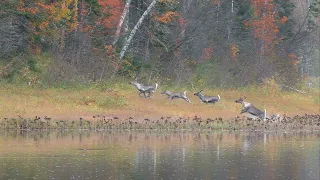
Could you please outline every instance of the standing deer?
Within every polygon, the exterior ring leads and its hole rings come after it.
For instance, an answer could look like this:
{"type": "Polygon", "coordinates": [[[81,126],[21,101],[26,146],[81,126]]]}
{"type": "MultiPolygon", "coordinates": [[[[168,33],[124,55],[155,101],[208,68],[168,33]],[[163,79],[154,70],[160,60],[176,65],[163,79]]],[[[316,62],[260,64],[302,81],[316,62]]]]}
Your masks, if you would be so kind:
{"type": "Polygon", "coordinates": [[[186,91],[182,92],[171,92],[167,90],[164,91],[160,94],[166,94],[168,97],[169,98],[172,100],[175,98],[179,99],[177,98],[179,98],[183,99],[188,102],[191,103],[191,102],[187,96],[186,93],[186,91]]]}
{"type": "Polygon", "coordinates": [[[205,96],[201,94],[200,93],[204,90],[202,90],[198,92],[194,94],[194,95],[199,97],[202,102],[207,103],[213,103],[213,104],[219,101],[220,101],[220,97],[219,95],[217,96],[205,96]]]}

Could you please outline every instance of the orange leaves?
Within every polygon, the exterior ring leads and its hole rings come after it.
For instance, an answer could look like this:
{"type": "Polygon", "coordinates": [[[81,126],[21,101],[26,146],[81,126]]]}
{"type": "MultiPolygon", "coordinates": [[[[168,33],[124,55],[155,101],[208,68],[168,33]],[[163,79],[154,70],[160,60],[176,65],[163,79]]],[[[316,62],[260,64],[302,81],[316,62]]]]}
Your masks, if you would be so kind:
{"type": "Polygon", "coordinates": [[[291,65],[295,67],[296,69],[298,65],[299,64],[299,60],[297,59],[299,59],[296,55],[295,53],[289,53],[288,55],[291,65]]]}
{"type": "Polygon", "coordinates": [[[39,27],[42,31],[43,30],[47,27],[48,27],[49,23],[48,21],[45,21],[43,22],[39,25],[39,27]]]}
{"type": "Polygon", "coordinates": [[[165,13],[160,16],[157,17],[157,16],[153,18],[156,20],[163,23],[169,23],[175,21],[179,15],[179,13],[171,11],[169,11],[165,13]]]}
{"type": "Polygon", "coordinates": [[[180,16],[178,20],[178,23],[183,27],[184,27],[188,24],[187,20],[180,16]]]}
{"type": "Polygon", "coordinates": [[[67,26],[67,27],[70,31],[75,29],[77,26],[77,8],[78,0],[64,0],[51,3],[47,3],[46,1],[42,0],[37,0],[32,2],[21,0],[19,5],[17,9],[22,12],[25,12],[36,16],[34,16],[36,20],[34,22],[37,28],[38,26],[41,31],[46,29],[50,24],[61,24],[67,26]],[[28,4],[24,3],[28,2],[28,4]],[[33,7],[31,8],[28,7],[33,7]]]}
{"type": "Polygon", "coordinates": [[[112,28],[116,26],[121,16],[122,10],[123,9],[122,7],[123,5],[121,0],[98,0],[98,3],[101,7],[102,5],[103,12],[105,15],[98,24],[102,24],[107,28],[112,28]]]}
{"type": "Polygon", "coordinates": [[[213,40],[210,44],[210,46],[206,48],[204,48],[203,53],[203,58],[204,60],[208,60],[212,59],[213,54],[214,50],[213,51],[214,47],[213,49],[214,45],[214,43],[213,40]]]}
{"type": "Polygon", "coordinates": [[[298,63],[298,60],[294,59],[296,60],[291,60],[291,64],[295,67],[297,67],[298,63]]]}
{"type": "Polygon", "coordinates": [[[250,22],[246,20],[244,21],[243,22],[245,30],[246,29],[248,29],[250,25],[250,22]]]}
{"type": "Polygon", "coordinates": [[[118,63],[117,58],[114,47],[111,45],[106,45],[104,46],[106,53],[106,54],[109,58],[111,64],[114,69],[117,70],[121,69],[121,64],[119,64],[119,61],[118,63]]]}
{"type": "Polygon", "coordinates": [[[211,0],[214,5],[220,5],[221,3],[221,1],[219,0],[211,0]]]}
{"type": "Polygon", "coordinates": [[[121,1],[117,0],[98,0],[98,4],[102,6],[104,8],[110,8],[108,7],[113,8],[121,7],[121,1]]]}
{"type": "Polygon", "coordinates": [[[288,57],[292,59],[296,59],[297,57],[294,53],[290,53],[289,52],[288,57]]]}
{"type": "Polygon", "coordinates": [[[17,8],[18,11],[31,14],[33,15],[37,13],[38,12],[38,8],[36,7],[27,7],[24,2],[23,0],[20,0],[17,8]]]}
{"type": "Polygon", "coordinates": [[[213,48],[205,48],[203,52],[203,58],[206,60],[210,60],[212,58],[213,52],[213,48]]]}
{"type": "Polygon", "coordinates": [[[239,49],[238,45],[234,44],[233,42],[230,46],[230,51],[232,59],[232,60],[236,61],[237,59],[237,57],[240,51],[239,50],[239,49]]]}
{"type": "MultiPolygon", "coordinates": [[[[278,31],[279,33],[279,29],[276,24],[277,20],[276,19],[278,15],[275,13],[274,9],[274,5],[272,0],[252,0],[252,6],[254,10],[254,19],[249,21],[244,21],[244,25],[246,28],[250,26],[252,29],[254,36],[259,39],[262,40],[263,44],[263,49],[265,53],[267,53],[273,50],[274,46],[274,45],[278,43],[277,36],[278,31]]],[[[284,24],[287,20],[287,19],[288,18],[284,17],[279,21],[284,24]]]]}
{"type": "Polygon", "coordinates": [[[285,16],[283,16],[280,20],[280,21],[281,24],[285,24],[288,20],[289,19],[285,16]]]}
{"type": "Polygon", "coordinates": [[[252,0],[252,4],[254,11],[254,16],[258,17],[262,15],[261,14],[269,13],[273,13],[274,8],[273,1],[274,0],[252,0]]]}

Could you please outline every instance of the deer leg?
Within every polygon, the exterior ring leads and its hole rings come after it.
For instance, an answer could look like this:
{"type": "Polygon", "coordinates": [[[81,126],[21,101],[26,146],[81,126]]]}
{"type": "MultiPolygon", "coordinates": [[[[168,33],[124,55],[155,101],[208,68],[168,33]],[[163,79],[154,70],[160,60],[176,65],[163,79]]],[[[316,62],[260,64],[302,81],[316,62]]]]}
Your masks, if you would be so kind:
{"type": "Polygon", "coordinates": [[[139,96],[143,97],[141,94],[145,92],[141,91],[140,90],[139,96]]]}
{"type": "Polygon", "coordinates": [[[248,108],[243,108],[240,113],[240,114],[244,113],[248,111],[248,108]]]}
{"type": "Polygon", "coordinates": [[[147,98],[146,93],[147,92],[143,92],[145,98],[147,98]]]}
{"type": "Polygon", "coordinates": [[[183,98],[184,100],[190,103],[190,100],[187,98],[183,98]]]}

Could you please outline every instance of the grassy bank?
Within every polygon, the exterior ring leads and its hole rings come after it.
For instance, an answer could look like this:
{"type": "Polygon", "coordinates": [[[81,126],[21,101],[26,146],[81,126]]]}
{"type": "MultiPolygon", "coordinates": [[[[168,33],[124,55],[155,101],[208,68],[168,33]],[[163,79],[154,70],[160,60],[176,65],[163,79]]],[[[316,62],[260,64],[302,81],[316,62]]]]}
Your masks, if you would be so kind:
{"type": "Polygon", "coordinates": [[[266,108],[268,115],[273,114],[285,114],[290,116],[300,114],[318,114],[320,104],[319,95],[319,91],[306,92],[305,94],[294,92],[281,91],[276,88],[264,87],[250,87],[236,90],[228,89],[204,89],[203,94],[212,95],[221,95],[221,101],[215,105],[211,104],[203,104],[197,97],[192,94],[199,89],[175,88],[168,88],[169,90],[173,89],[177,91],[187,90],[187,94],[192,103],[187,103],[180,99],[170,101],[163,95],[159,93],[167,87],[161,86],[151,99],[142,98],[138,96],[137,90],[126,82],[121,83],[112,83],[98,84],[82,87],[56,88],[45,88],[25,86],[18,86],[5,84],[0,87],[0,92],[2,95],[0,98],[0,117],[14,118],[20,116],[25,118],[39,116],[48,116],[54,119],[71,120],[77,120],[81,117],[90,120],[93,115],[99,114],[108,117],[117,116],[123,118],[133,117],[136,118],[149,118],[165,116],[182,117],[192,117],[197,116],[205,118],[212,118],[217,117],[228,118],[238,116],[241,108],[241,105],[233,102],[241,96],[246,96],[248,101],[252,103],[260,109],[266,108]]]}

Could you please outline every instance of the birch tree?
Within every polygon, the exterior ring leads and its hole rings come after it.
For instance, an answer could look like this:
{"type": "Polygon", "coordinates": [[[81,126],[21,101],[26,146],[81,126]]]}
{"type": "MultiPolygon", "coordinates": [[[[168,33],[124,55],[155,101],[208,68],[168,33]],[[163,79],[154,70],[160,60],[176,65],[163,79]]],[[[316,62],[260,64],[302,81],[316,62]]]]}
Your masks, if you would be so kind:
{"type": "Polygon", "coordinates": [[[157,2],[159,0],[153,0],[151,4],[149,5],[147,9],[142,15],[137,23],[133,29],[130,33],[130,34],[123,47],[120,53],[120,60],[122,60],[129,46],[131,41],[137,30],[138,30],[146,16],[148,15],[157,2]]]}
{"type": "Polygon", "coordinates": [[[123,23],[129,11],[129,7],[131,3],[132,0],[126,0],[126,4],[125,4],[123,12],[121,16],[120,21],[118,25],[117,30],[115,36],[115,38],[112,44],[114,46],[117,42],[119,38],[123,23]]]}

